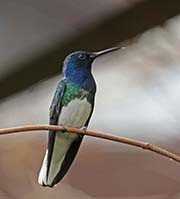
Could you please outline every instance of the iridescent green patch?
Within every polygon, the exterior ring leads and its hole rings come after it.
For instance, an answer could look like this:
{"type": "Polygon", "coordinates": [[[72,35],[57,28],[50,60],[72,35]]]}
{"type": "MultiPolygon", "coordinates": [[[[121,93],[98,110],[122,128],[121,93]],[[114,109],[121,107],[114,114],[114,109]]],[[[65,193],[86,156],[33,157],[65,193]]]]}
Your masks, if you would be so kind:
{"type": "Polygon", "coordinates": [[[65,106],[67,106],[69,102],[79,96],[80,92],[80,88],[76,85],[75,85],[68,83],[66,85],[66,90],[63,97],[62,101],[62,105],[65,106]]]}

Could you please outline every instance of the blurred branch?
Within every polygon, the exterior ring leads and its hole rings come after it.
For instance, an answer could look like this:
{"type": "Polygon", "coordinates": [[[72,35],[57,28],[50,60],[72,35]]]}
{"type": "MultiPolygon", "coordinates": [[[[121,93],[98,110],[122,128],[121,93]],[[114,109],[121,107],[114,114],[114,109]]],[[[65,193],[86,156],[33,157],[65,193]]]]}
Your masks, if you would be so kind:
{"type": "Polygon", "coordinates": [[[134,146],[139,147],[143,149],[151,151],[161,155],[169,158],[177,162],[180,162],[180,156],[174,154],[168,151],[153,145],[148,143],[142,142],[137,140],[131,139],[126,138],[112,135],[103,133],[101,132],[89,131],[85,131],[81,129],[65,127],[58,126],[52,125],[26,125],[28,126],[24,126],[14,127],[10,128],[0,129],[0,135],[10,134],[15,133],[27,131],[49,130],[61,131],[64,130],[69,132],[72,133],[85,135],[98,138],[109,140],[116,142],[122,143],[134,146]]]}

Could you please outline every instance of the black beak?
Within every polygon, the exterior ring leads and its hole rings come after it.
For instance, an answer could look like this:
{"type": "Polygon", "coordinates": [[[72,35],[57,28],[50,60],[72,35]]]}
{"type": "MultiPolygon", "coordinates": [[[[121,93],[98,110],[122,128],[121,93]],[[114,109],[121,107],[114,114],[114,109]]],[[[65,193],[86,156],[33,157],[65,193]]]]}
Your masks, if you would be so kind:
{"type": "Polygon", "coordinates": [[[91,56],[93,58],[95,58],[102,55],[113,51],[118,50],[121,48],[119,47],[115,47],[107,49],[97,52],[93,52],[91,56]]]}

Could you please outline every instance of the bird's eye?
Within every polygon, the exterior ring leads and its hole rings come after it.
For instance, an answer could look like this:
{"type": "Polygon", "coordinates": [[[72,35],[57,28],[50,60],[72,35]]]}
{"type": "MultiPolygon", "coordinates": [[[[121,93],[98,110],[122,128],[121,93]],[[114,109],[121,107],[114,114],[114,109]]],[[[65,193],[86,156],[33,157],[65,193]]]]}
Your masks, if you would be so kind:
{"type": "Polygon", "coordinates": [[[78,57],[79,59],[84,60],[86,59],[86,55],[84,54],[80,54],[78,57]]]}

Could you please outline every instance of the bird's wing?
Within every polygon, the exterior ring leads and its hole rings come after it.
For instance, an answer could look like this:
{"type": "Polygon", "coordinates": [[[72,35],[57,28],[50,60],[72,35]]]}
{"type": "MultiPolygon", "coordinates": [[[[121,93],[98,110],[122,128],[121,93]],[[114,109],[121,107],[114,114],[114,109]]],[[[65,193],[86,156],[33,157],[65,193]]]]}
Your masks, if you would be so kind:
{"type": "Polygon", "coordinates": [[[87,127],[91,118],[94,108],[94,107],[95,93],[89,93],[89,100],[91,104],[92,107],[91,110],[90,114],[85,124],[85,127],[87,127]]]}
{"type": "MultiPolygon", "coordinates": [[[[52,125],[57,125],[59,116],[61,111],[62,105],[62,100],[66,87],[64,80],[61,80],[58,85],[55,92],[50,108],[49,115],[49,123],[52,125]]],[[[41,185],[46,186],[47,182],[47,178],[50,166],[52,156],[53,152],[54,143],[55,139],[56,131],[50,130],[49,133],[48,141],[48,145],[42,166],[39,174],[38,183],[41,185]]]]}
{"type": "Polygon", "coordinates": [[[50,122],[48,122],[52,125],[56,125],[58,121],[59,115],[61,110],[62,104],[62,99],[65,91],[66,85],[65,87],[65,82],[62,80],[61,80],[58,85],[55,92],[50,108],[49,114],[50,122]]]}
{"type": "MultiPolygon", "coordinates": [[[[66,86],[64,81],[62,79],[58,85],[55,92],[52,102],[50,106],[49,117],[49,123],[52,125],[57,125],[58,121],[62,106],[62,100],[65,90],[66,86]]],[[[48,142],[48,147],[47,164],[47,173],[46,175],[48,176],[51,161],[53,152],[54,144],[56,133],[56,131],[51,130],[49,131],[48,142]]]]}

